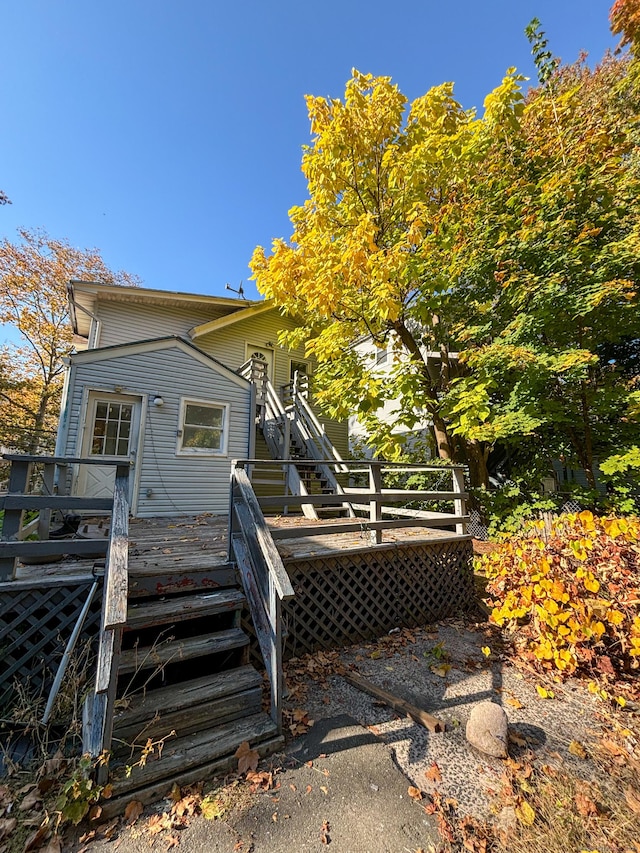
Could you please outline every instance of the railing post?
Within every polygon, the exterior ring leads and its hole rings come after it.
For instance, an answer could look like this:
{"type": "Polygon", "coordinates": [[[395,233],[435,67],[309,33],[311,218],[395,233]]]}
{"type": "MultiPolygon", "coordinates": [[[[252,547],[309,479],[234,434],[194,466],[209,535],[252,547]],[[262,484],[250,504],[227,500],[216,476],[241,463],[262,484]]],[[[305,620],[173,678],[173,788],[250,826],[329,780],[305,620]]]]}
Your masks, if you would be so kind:
{"type": "MultiPolygon", "coordinates": [[[[452,468],[452,491],[462,495],[465,490],[464,473],[464,469],[460,468],[452,468]]],[[[466,516],[466,502],[462,496],[458,499],[454,500],[454,511],[457,516],[466,516]]],[[[456,533],[460,535],[466,534],[466,523],[462,522],[456,525],[456,533]]]]}
{"type": "MultiPolygon", "coordinates": [[[[56,465],[53,463],[45,463],[43,466],[43,493],[48,496],[53,495],[55,478],[56,465]]],[[[44,540],[49,539],[51,516],[51,508],[40,510],[38,525],[38,540],[44,540]]]]}
{"type": "MultiPolygon", "coordinates": [[[[31,469],[31,462],[12,460],[8,488],[9,495],[26,493],[31,469]]],[[[21,526],[23,513],[23,509],[5,509],[2,532],[2,540],[7,541],[17,540],[21,526]]],[[[0,558],[0,581],[13,580],[16,562],[17,558],[13,557],[0,558]]]]}
{"type": "MultiPolygon", "coordinates": [[[[372,493],[380,493],[382,488],[381,462],[371,461],[369,464],[369,485],[372,493]]],[[[381,501],[373,498],[370,502],[370,520],[372,524],[382,519],[381,505],[381,501]]],[[[371,540],[372,544],[380,544],[382,541],[382,530],[376,528],[372,528],[371,533],[371,540]]]]}

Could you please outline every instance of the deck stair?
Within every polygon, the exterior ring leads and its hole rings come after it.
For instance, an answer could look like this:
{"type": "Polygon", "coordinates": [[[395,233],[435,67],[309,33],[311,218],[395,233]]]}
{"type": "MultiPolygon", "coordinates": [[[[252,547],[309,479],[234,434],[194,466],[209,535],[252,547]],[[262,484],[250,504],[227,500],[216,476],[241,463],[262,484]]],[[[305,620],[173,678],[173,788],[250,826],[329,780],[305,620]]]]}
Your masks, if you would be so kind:
{"type": "MultiPolygon", "coordinates": [[[[252,381],[256,389],[258,438],[257,443],[264,443],[272,460],[292,460],[298,464],[286,466],[284,474],[284,492],[293,495],[328,495],[346,494],[339,479],[340,475],[346,473],[344,462],[314,412],[309,402],[307,377],[296,374],[291,383],[283,387],[279,395],[267,376],[265,365],[254,359],[241,368],[241,374],[252,381]]],[[[311,519],[349,517],[353,518],[356,514],[347,497],[341,505],[330,501],[325,505],[314,503],[301,505],[304,515],[311,519]]],[[[253,477],[251,481],[260,486],[269,484],[253,477]]]]}
{"type": "MultiPolygon", "coordinates": [[[[242,613],[247,601],[234,553],[226,553],[227,563],[210,565],[201,573],[193,563],[180,574],[180,555],[172,576],[167,574],[167,561],[145,555],[149,553],[140,537],[129,539],[126,483],[116,480],[115,504],[124,501],[119,511],[114,508],[110,544],[106,559],[102,617],[95,690],[88,695],[83,714],[83,750],[97,758],[106,750],[110,753],[109,766],[98,767],[98,782],[112,784],[113,796],[104,809],[104,815],[120,813],[132,798],[148,803],[164,795],[173,784],[188,784],[238,766],[233,754],[245,740],[263,756],[282,746],[281,706],[263,712],[263,678],[249,663],[249,637],[241,627],[242,613]],[[129,549],[135,556],[129,567],[129,549]]],[[[256,557],[249,555],[245,560],[244,571],[256,557]]],[[[155,545],[152,552],[172,551],[155,545]]],[[[279,661],[281,632],[277,635],[279,661]]],[[[242,495],[234,502],[243,507],[242,495]]]]}
{"type": "Polygon", "coordinates": [[[241,612],[246,603],[245,594],[236,586],[216,590],[169,594],[161,597],[129,598],[116,677],[110,772],[114,798],[108,808],[113,814],[135,794],[135,798],[150,801],[166,792],[174,782],[186,784],[232,766],[233,753],[244,740],[265,754],[283,743],[276,724],[262,709],[262,677],[248,662],[249,637],[240,627],[241,612]],[[152,752],[139,764],[149,741],[154,745],[152,752]]]}

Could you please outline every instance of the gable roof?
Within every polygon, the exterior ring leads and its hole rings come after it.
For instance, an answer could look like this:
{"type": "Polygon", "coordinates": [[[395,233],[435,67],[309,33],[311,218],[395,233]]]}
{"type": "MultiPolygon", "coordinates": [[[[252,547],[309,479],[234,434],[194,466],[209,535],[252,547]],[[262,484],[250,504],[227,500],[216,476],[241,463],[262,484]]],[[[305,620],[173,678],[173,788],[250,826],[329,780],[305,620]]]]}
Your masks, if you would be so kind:
{"type": "Polygon", "coordinates": [[[246,387],[251,383],[213,357],[205,353],[189,341],[178,336],[165,337],[145,340],[99,348],[85,350],[71,354],[70,359],[71,364],[88,364],[143,353],[175,348],[179,349],[208,368],[222,375],[240,387],[246,387]]]}
{"type": "Polygon", "coordinates": [[[252,301],[241,299],[129,286],[104,284],[99,282],[73,280],[68,284],[67,289],[70,308],[70,315],[74,332],[86,338],[89,334],[92,316],[95,314],[98,300],[128,304],[152,304],[168,306],[198,304],[218,311],[221,317],[243,311],[249,307],[265,305],[263,300],[252,301]]]}

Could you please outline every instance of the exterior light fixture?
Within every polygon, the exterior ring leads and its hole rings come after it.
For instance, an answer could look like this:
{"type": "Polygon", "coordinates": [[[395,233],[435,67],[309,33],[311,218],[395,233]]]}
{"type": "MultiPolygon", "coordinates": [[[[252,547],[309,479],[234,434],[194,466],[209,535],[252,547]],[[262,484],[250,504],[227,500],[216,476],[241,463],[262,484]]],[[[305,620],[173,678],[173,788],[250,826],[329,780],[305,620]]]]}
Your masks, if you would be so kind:
{"type": "Polygon", "coordinates": [[[153,397],[152,401],[152,405],[155,407],[159,408],[163,406],[164,404],[164,400],[162,396],[158,393],[153,397]]]}

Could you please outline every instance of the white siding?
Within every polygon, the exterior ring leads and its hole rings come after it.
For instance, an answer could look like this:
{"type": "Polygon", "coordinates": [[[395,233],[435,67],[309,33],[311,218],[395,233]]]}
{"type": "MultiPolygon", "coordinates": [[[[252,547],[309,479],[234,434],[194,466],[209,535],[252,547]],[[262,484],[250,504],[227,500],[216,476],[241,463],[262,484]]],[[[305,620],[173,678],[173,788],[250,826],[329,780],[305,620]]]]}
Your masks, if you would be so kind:
{"type": "Polygon", "coordinates": [[[71,393],[69,428],[65,451],[69,456],[79,453],[78,419],[81,415],[83,388],[153,397],[157,393],[162,395],[165,404],[160,408],[143,405],[141,420],[144,437],[144,446],[140,461],[137,516],[192,514],[203,512],[224,513],[228,511],[230,462],[234,458],[246,458],[248,451],[248,434],[250,419],[250,386],[239,386],[223,375],[207,367],[178,348],[172,348],[117,357],[101,361],[74,365],[71,393]],[[228,452],[226,458],[177,456],[176,451],[181,396],[230,404],[228,452]],[[151,497],[147,497],[147,490],[151,490],[151,497]]]}
{"type": "Polygon", "coordinates": [[[216,308],[192,303],[184,305],[160,305],[107,301],[99,301],[97,311],[101,325],[100,338],[98,344],[100,348],[126,343],[175,335],[188,338],[188,331],[196,325],[215,319],[227,312],[216,308]]]}

